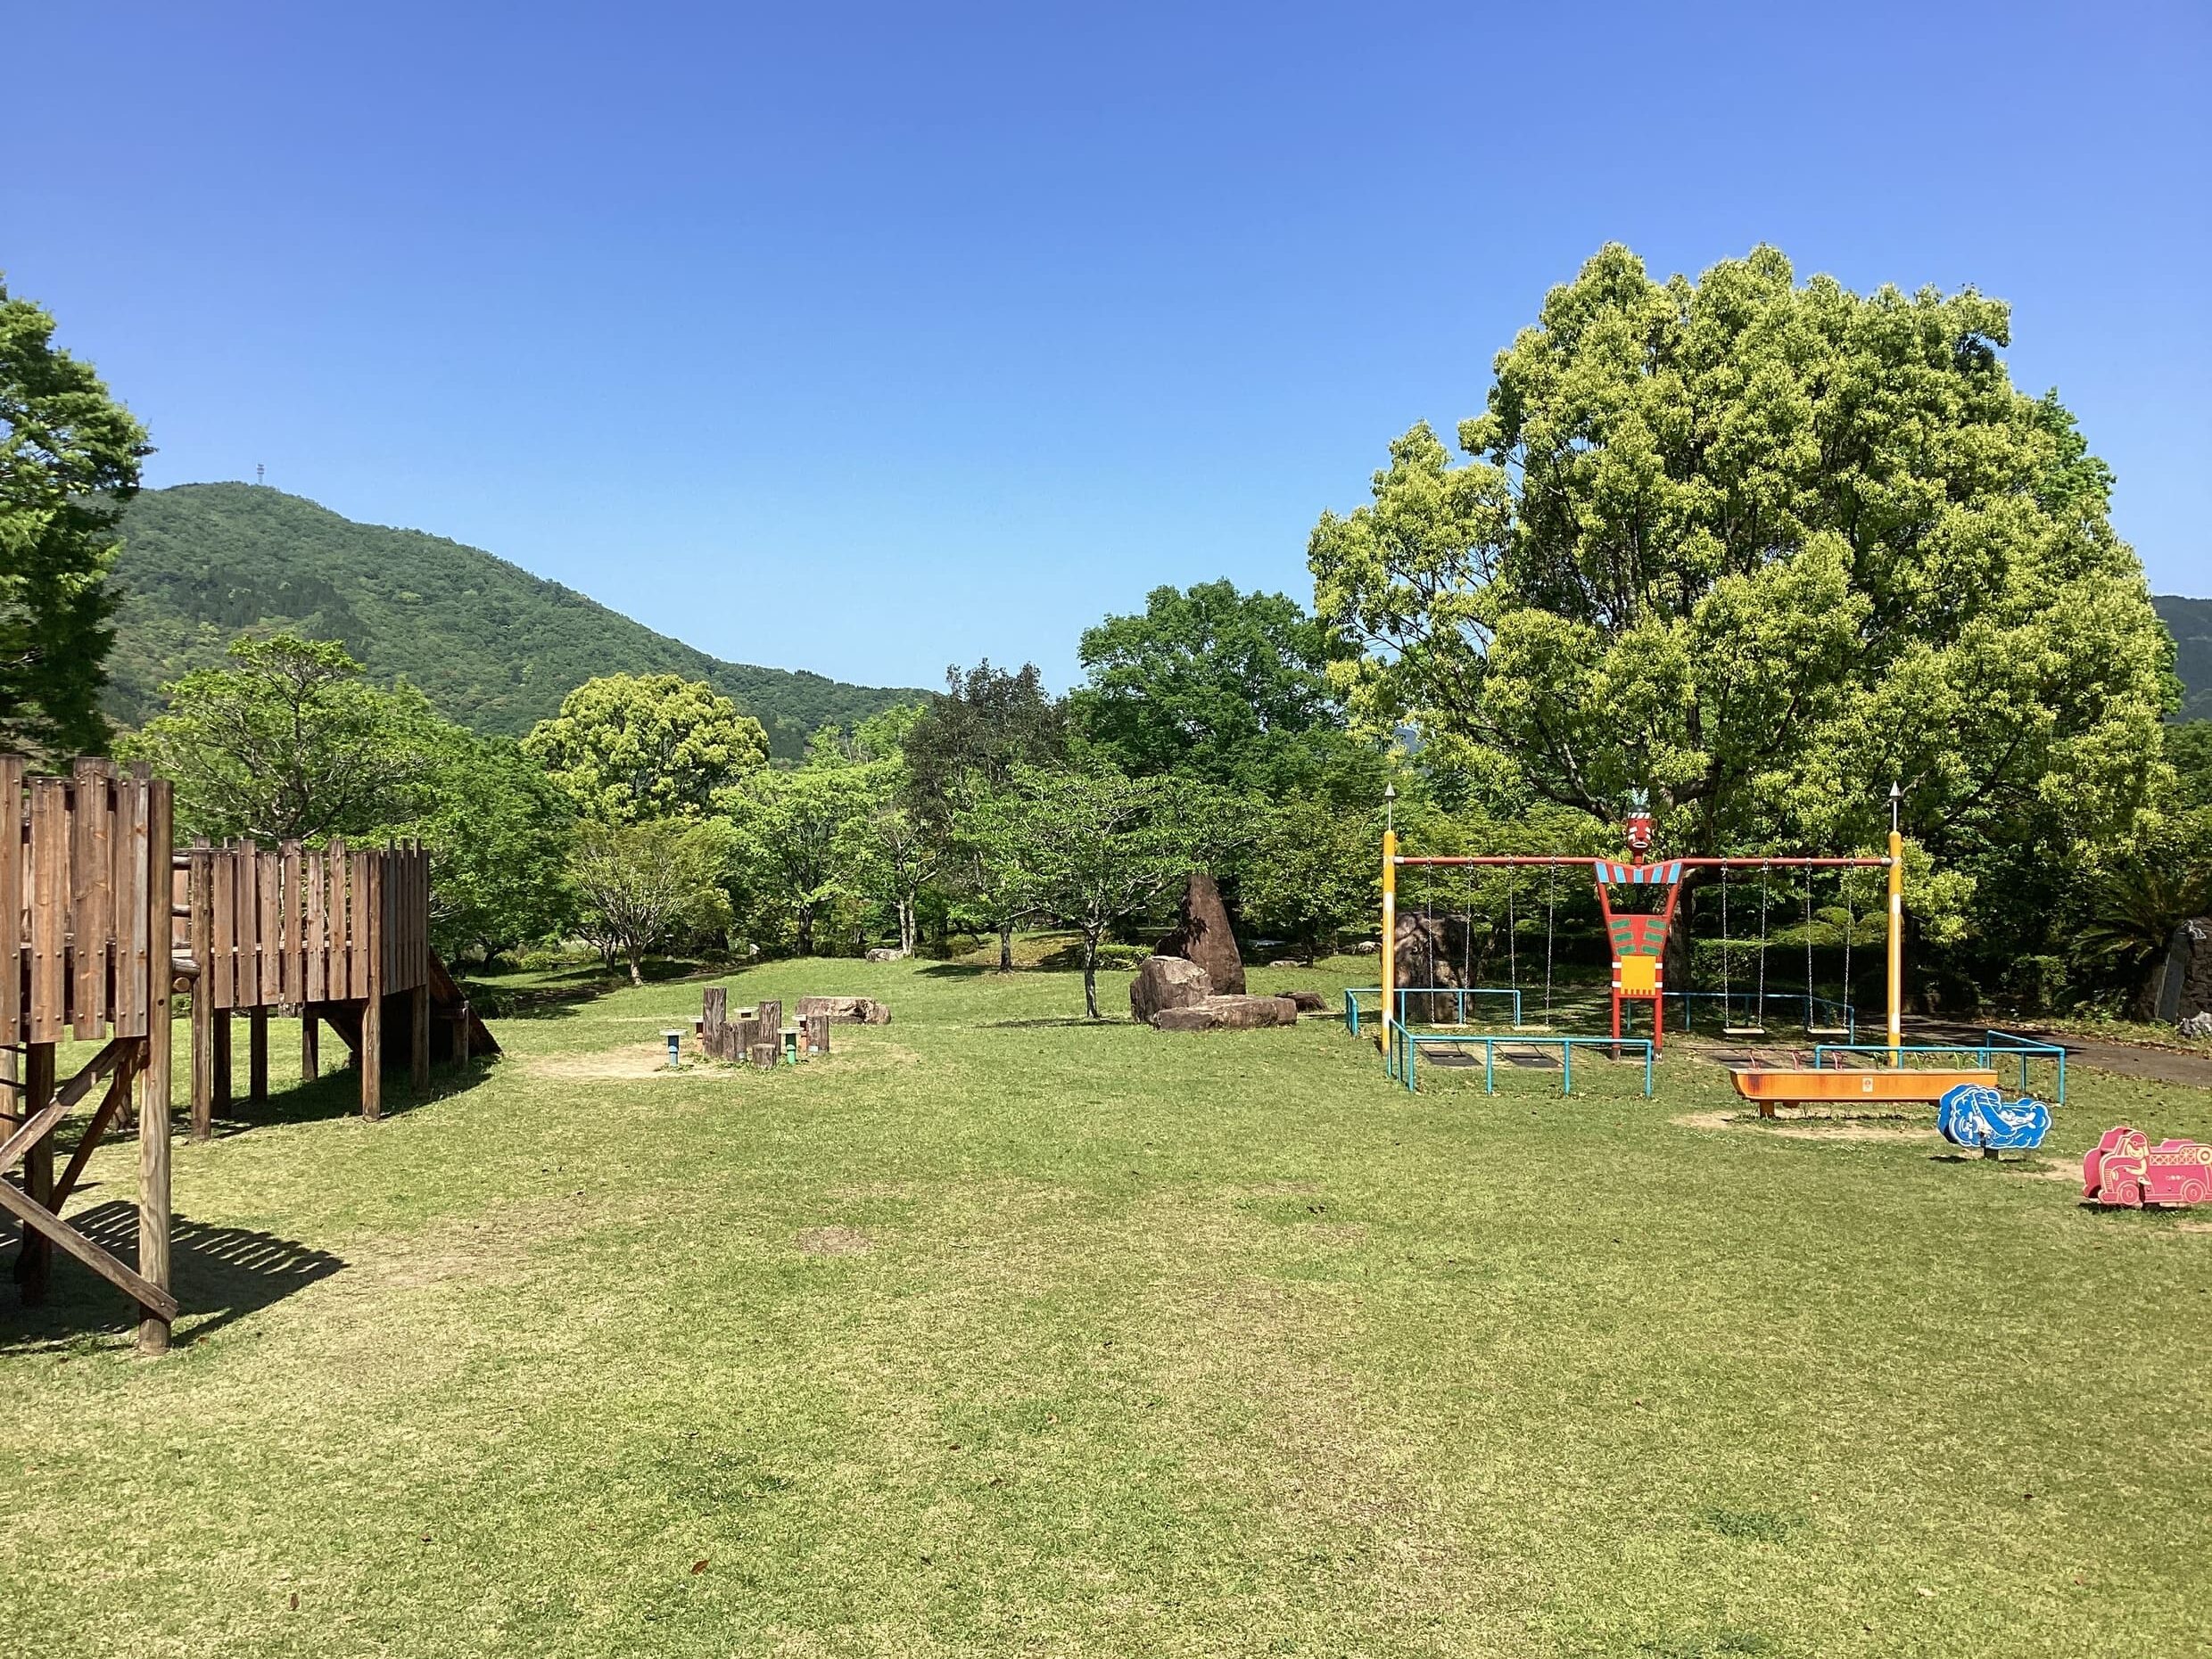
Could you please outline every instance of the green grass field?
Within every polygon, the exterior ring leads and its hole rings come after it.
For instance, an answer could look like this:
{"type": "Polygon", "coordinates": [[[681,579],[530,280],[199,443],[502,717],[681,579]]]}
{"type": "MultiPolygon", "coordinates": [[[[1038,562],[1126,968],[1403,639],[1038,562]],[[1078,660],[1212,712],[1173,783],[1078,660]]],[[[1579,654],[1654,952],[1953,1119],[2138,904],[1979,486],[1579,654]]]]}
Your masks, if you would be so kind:
{"type": "MultiPolygon", "coordinates": [[[[120,1299],[64,1260],[47,1307],[0,1322],[0,1621],[13,1650],[132,1655],[2181,1655],[2212,1642],[2212,1217],[2093,1212],[2077,1205],[2078,1154],[2112,1122],[2212,1138],[2212,1095],[2079,1073],[2043,1158],[1958,1160],[1919,1122],[1760,1127],[1731,1121],[1722,1073],[1671,1054],[1649,1102],[1636,1069],[1579,1061],[1572,1102],[1551,1073],[1508,1071],[1495,1098],[1437,1068],[1411,1098],[1333,1023],[1199,1037],[1083,1023],[1073,975],[842,962],[772,964],[733,978],[733,1001],[821,989],[887,996],[895,1024],[838,1033],[832,1058],[792,1072],[655,1071],[659,1030],[697,1012],[699,984],[665,983],[504,1020],[508,1060],[373,1127],[351,1119],[346,1077],[279,1095],[258,1121],[177,1153],[178,1349],[158,1363],[131,1358],[120,1299]]],[[[103,1150],[77,1209],[100,1226],[131,1187],[130,1148],[103,1150]]],[[[1257,986],[1343,985],[1342,972],[1258,972],[1257,986]]]]}

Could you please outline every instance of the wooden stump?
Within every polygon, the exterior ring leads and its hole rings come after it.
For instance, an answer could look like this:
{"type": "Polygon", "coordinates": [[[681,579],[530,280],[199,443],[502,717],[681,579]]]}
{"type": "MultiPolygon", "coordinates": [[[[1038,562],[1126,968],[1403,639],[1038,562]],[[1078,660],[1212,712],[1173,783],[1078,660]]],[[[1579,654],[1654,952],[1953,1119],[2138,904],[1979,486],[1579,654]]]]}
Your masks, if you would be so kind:
{"type": "Polygon", "coordinates": [[[755,1068],[772,1070],[778,1065],[780,1058],[780,1044],[772,1041],[753,1043],[749,1051],[751,1062],[755,1068]]]}
{"type": "Polygon", "coordinates": [[[805,1047],[809,1052],[826,1055],[830,1051],[830,1018],[827,1012],[813,1012],[804,1017],[805,1047]]]}

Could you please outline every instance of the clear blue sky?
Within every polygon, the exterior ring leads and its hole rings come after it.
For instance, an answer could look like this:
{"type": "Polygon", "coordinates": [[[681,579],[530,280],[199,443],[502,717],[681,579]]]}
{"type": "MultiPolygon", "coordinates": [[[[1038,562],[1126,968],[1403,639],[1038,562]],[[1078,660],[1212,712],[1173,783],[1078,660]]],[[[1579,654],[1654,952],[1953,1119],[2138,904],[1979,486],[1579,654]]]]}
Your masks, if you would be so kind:
{"type": "Polygon", "coordinates": [[[152,483],[267,475],[356,518],[431,529],[491,549],[720,655],[879,683],[935,683],[946,663],[1032,658],[1065,683],[1080,628],[1160,584],[1226,576],[1308,598],[1303,541],[1322,508],[1355,506],[1393,433],[1479,410],[1492,355],[1603,241],[1622,239],[1661,271],[1694,270],[1765,240],[1855,287],[1973,285],[2014,303],[2013,376],[2032,392],[2055,384],[2119,476],[2116,516],[2161,590],[2212,593],[2212,12],[2200,4],[1655,7],[739,7],[701,3],[310,5],[111,0],[15,7],[6,27],[10,164],[0,174],[0,264],[153,428],[152,483]]]}

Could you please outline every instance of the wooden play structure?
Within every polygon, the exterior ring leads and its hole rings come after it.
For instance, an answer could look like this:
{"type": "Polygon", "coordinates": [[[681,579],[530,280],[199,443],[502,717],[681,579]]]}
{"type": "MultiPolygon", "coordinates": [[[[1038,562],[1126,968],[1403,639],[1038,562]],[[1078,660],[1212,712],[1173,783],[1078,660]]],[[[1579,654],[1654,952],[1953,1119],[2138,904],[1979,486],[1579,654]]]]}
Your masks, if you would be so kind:
{"type": "Polygon", "coordinates": [[[30,776],[21,757],[0,756],[0,1176],[20,1169],[21,1185],[0,1177],[0,1203],[22,1226],[16,1275],[27,1303],[43,1300],[56,1247],[120,1290],[139,1308],[138,1346],[145,1353],[165,1352],[178,1306],[169,1289],[171,1223],[169,1121],[172,962],[169,956],[173,810],[170,784],[99,761],[79,761],[68,776],[30,776]],[[139,1149],[137,1260],[128,1263],[60,1218],[96,1145],[131,1114],[135,1089],[139,1149]],[[56,1129],[103,1079],[108,1085],[61,1175],[55,1175],[56,1129]],[[102,1044],[64,1081],[58,1076],[57,1053],[67,1042],[102,1044]]]}
{"type": "Polygon", "coordinates": [[[2123,1124],[2108,1130],[2084,1159],[2084,1200],[2107,1207],[2184,1206],[2212,1201],[2212,1145],[2169,1138],[2152,1147],[2143,1132],[2123,1124]]]}
{"type": "Polygon", "coordinates": [[[337,842],[320,851],[289,842],[274,850],[241,840],[215,846],[199,841],[176,857],[173,945],[192,987],[191,1114],[194,1138],[207,1139],[215,1110],[230,1100],[233,1016],[243,1014],[248,1025],[250,1098],[263,1101],[268,1091],[269,1018],[295,1015],[301,1020],[302,1077],[310,1081],[319,1073],[319,1030],[326,1025],[348,1044],[358,1069],[361,1115],[373,1120],[381,1115],[383,1065],[404,1054],[415,1089],[425,1089],[433,1060],[464,1061],[499,1051],[429,944],[430,864],[419,843],[359,850],[337,842]]]}

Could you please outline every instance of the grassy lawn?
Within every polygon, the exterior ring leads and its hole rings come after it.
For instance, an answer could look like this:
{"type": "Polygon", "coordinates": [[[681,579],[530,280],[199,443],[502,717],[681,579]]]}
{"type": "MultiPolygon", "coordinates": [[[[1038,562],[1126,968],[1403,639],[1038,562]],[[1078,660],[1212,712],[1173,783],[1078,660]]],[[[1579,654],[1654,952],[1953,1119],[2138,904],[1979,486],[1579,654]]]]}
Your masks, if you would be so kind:
{"type": "MultiPolygon", "coordinates": [[[[1648,1102],[1637,1068],[1579,1061],[1572,1102],[1549,1072],[1505,1072],[1496,1098],[1438,1067],[1410,1098],[1334,1025],[1194,1037],[1081,1023],[1074,975],[846,962],[767,965],[732,978],[733,1001],[821,989],[888,997],[895,1024],[838,1033],[831,1059],[794,1072],[654,1071],[659,1030],[697,1012],[696,981],[549,1005],[497,1026],[509,1059],[372,1127],[350,1118],[348,1077],[281,1094],[252,1126],[177,1152],[179,1349],[160,1363],[130,1358],[120,1300],[64,1260],[48,1308],[25,1315],[0,1292],[0,1629],[81,1654],[2168,1655],[2212,1645],[2212,1217],[2095,1213],[2076,1205],[2078,1154],[2113,1122],[2212,1138],[2212,1095],[2077,1072],[2045,1159],[1958,1161],[1917,1122],[1824,1132],[1725,1122],[1722,1074],[1671,1054],[1648,1102]]],[[[128,1147],[102,1152],[80,1213],[129,1193],[128,1147]]],[[[1258,988],[1366,980],[1373,962],[1254,975],[1258,988]]]]}

